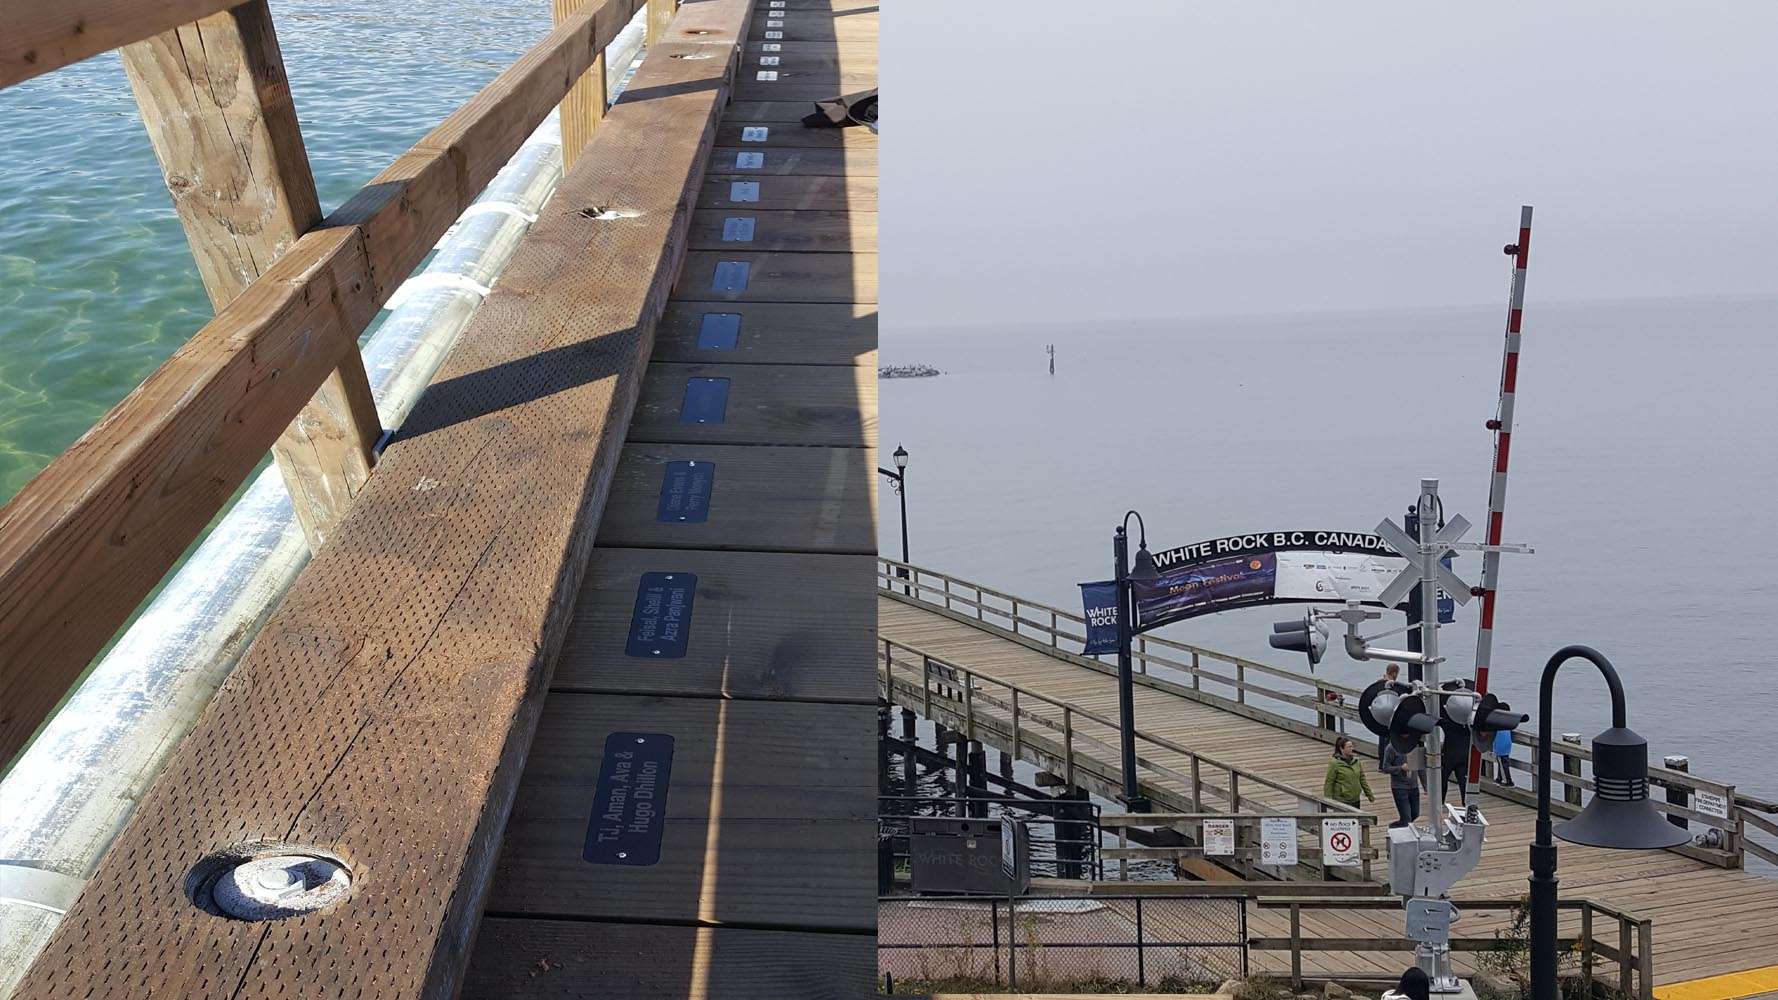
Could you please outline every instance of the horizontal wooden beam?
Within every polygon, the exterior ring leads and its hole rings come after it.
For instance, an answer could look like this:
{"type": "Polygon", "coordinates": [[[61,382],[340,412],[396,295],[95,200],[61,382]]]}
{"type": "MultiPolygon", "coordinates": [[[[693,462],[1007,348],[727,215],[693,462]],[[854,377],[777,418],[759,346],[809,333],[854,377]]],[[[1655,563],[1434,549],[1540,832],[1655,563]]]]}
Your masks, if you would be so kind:
{"type": "Polygon", "coordinates": [[[9,1],[0,5],[0,89],[98,54],[139,41],[230,8],[241,0],[56,0],[52,2],[9,1]]]}
{"type": "Polygon", "coordinates": [[[377,311],[623,26],[640,0],[605,0],[570,17],[254,280],[160,368],[0,509],[0,681],[8,695],[0,705],[0,761],[14,757],[48,713],[335,371],[377,311]]]}
{"type": "MultiPolygon", "coordinates": [[[[706,0],[734,17],[725,39],[664,45],[652,55],[524,240],[334,535],[308,565],[116,839],[16,992],[15,998],[164,996],[437,998],[457,996],[507,817],[614,474],[652,340],[683,249],[691,204],[708,152],[748,0],[706,0]],[[277,922],[248,925],[195,910],[183,890],[192,865],[209,852],[267,839],[307,845],[350,862],[350,894],[327,910],[277,922]],[[587,207],[622,207],[616,219],[587,207]]],[[[553,77],[544,111],[583,69],[553,77]]]]}

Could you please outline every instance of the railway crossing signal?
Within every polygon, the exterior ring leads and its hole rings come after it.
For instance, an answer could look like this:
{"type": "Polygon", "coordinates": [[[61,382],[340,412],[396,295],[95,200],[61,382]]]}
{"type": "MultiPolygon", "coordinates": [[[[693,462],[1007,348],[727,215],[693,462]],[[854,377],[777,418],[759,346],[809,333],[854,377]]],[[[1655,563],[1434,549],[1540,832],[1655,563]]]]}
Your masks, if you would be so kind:
{"type": "Polygon", "coordinates": [[[1314,620],[1312,611],[1301,619],[1273,623],[1269,643],[1274,648],[1303,652],[1307,656],[1311,671],[1320,662],[1326,651],[1328,642],[1328,632],[1325,626],[1314,620]]]}

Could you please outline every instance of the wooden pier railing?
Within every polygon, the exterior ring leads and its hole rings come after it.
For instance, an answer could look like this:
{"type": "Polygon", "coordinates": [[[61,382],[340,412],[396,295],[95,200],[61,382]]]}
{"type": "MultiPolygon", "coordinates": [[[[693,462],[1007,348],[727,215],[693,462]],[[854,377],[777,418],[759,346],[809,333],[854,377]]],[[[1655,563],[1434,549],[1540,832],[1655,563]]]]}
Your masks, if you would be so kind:
{"type": "MultiPolygon", "coordinates": [[[[1330,743],[1339,734],[1315,724],[1317,714],[1347,719],[1349,731],[1358,726],[1356,704],[1360,689],[1315,676],[1204,647],[1155,636],[1137,636],[1132,652],[1137,682],[1330,743]]],[[[1004,592],[946,573],[879,556],[878,594],[984,627],[1018,642],[1104,673],[1115,668],[1082,654],[1087,628],[1081,614],[1004,592]]],[[[1667,815],[1719,831],[1719,846],[1682,846],[1676,851],[1725,867],[1743,867],[1747,854],[1778,865],[1778,804],[1737,793],[1734,785],[1663,767],[1650,766],[1651,783],[1683,792],[1688,805],[1656,799],[1652,805],[1667,815]],[[1749,830],[1774,840],[1771,846],[1749,840],[1749,830]],[[1705,812],[1705,802],[1722,804],[1721,812],[1705,812]]],[[[1571,793],[1553,803],[1553,811],[1562,817],[1577,814],[1581,791],[1594,788],[1587,764],[1592,756],[1589,745],[1559,741],[1551,750],[1556,767],[1551,779],[1571,793]]],[[[1513,788],[1485,779],[1486,792],[1524,805],[1536,804],[1528,787],[1513,788]]],[[[1515,731],[1514,744],[1534,749],[1535,736],[1515,731]]],[[[1510,767],[1529,774],[1531,762],[1513,758],[1510,767]]]]}
{"type": "MultiPolygon", "coordinates": [[[[1571,933],[1559,927],[1558,952],[1575,956],[1585,996],[1593,996],[1595,983],[1615,988],[1614,997],[1654,1000],[1652,920],[1583,898],[1561,898],[1558,911],[1579,912],[1579,926],[1571,933]],[[1600,958],[1614,965],[1615,977],[1603,982],[1596,966],[1600,958]]],[[[1400,912],[1400,899],[1392,896],[1377,898],[1261,898],[1254,901],[1259,908],[1288,910],[1289,936],[1252,936],[1247,943],[1252,950],[1288,951],[1290,960],[1289,980],[1295,989],[1304,984],[1303,960],[1305,952],[1412,952],[1417,942],[1404,937],[1321,936],[1304,933],[1303,915],[1317,911],[1347,911],[1366,910],[1400,912]]],[[[1515,944],[1497,934],[1451,936],[1451,951],[1464,954],[1511,951],[1515,944]]],[[[1522,901],[1495,899],[1453,899],[1459,912],[1510,912],[1522,908],[1522,901]]],[[[1322,968],[1314,973],[1315,979],[1353,981],[1371,978],[1363,974],[1322,968]]]]}
{"type": "MultiPolygon", "coordinates": [[[[972,740],[986,739],[1016,759],[1034,760],[1075,788],[1094,783],[1110,788],[1118,783],[1117,720],[931,655],[909,644],[879,637],[879,689],[886,699],[918,710],[923,717],[947,725],[972,740]],[[1108,734],[1100,737],[1084,727],[1091,725],[1108,734]]],[[[1255,833],[1262,817],[1293,819],[1298,831],[1300,863],[1318,866],[1324,879],[1328,873],[1321,857],[1321,821],[1330,817],[1352,817],[1360,822],[1360,875],[1367,880],[1379,851],[1371,842],[1376,816],[1139,730],[1136,734],[1138,767],[1147,777],[1144,792],[1183,816],[1177,819],[1142,818],[1125,822],[1124,826],[1167,826],[1195,838],[1205,816],[1237,818],[1237,829],[1255,833]],[[1155,759],[1159,752],[1184,760],[1183,768],[1155,759]]],[[[1236,860],[1250,860],[1258,837],[1250,837],[1236,860]]]]}
{"type": "Polygon", "coordinates": [[[0,5],[0,88],[117,47],[216,314],[213,319],[0,511],[0,762],[12,759],[79,676],[267,454],[274,453],[312,548],[322,544],[368,478],[382,433],[356,341],[381,307],[554,106],[563,105],[565,157],[575,157],[605,112],[601,53],[646,1],[653,38],[672,16],[673,0],[556,0],[556,29],[329,216],[322,217],[267,0],[71,0],[0,5]]]}

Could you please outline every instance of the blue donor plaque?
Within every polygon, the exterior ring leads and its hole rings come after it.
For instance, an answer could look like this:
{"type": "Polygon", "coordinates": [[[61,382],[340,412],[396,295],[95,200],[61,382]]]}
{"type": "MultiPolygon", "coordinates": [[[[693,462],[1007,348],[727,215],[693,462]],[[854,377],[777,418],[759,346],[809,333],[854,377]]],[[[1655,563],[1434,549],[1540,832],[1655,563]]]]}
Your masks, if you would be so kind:
{"type": "Polygon", "coordinates": [[[665,464],[657,512],[657,521],[669,523],[703,523],[708,520],[710,497],[712,491],[715,467],[712,461],[671,461],[665,464]]]}
{"type": "Polygon", "coordinates": [[[583,852],[585,861],[598,864],[649,866],[659,861],[675,739],[667,733],[613,732],[606,740],[583,852]]]}
{"type": "Polygon", "coordinates": [[[634,608],[626,649],[628,656],[658,659],[682,658],[685,654],[689,638],[697,580],[695,575],[682,572],[650,572],[642,574],[634,608]]]}
{"type": "Polygon", "coordinates": [[[732,350],[737,346],[742,317],[737,313],[706,313],[701,317],[698,341],[698,348],[704,350],[732,350]]]}
{"type": "Polygon", "coordinates": [[[730,383],[730,379],[723,377],[693,377],[688,380],[683,397],[680,418],[680,423],[719,424],[725,422],[730,383]]]}

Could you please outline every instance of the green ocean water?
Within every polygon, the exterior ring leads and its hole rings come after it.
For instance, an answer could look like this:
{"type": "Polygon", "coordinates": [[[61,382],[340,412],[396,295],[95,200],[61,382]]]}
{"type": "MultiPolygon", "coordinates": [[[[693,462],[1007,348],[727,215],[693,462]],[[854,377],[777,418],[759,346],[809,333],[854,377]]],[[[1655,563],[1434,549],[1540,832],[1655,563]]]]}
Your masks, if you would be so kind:
{"type": "MultiPolygon", "coordinates": [[[[116,53],[111,52],[0,92],[0,502],[11,497],[164,360],[212,315],[116,53]]],[[[333,209],[544,35],[551,21],[547,0],[485,5],[455,0],[416,0],[398,5],[367,5],[358,0],[270,0],[323,209],[333,209]]]]}

